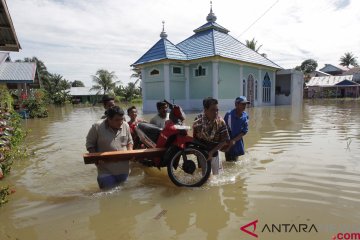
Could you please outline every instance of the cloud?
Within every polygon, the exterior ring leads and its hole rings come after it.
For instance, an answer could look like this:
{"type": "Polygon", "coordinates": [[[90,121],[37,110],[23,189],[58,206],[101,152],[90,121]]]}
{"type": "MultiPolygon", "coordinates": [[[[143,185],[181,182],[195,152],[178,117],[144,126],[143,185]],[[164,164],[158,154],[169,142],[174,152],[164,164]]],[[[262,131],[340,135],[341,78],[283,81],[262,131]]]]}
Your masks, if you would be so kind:
{"type": "MultiPolygon", "coordinates": [[[[168,39],[175,44],[185,39],[193,34],[193,30],[205,23],[205,19],[209,11],[209,1],[205,0],[194,1],[190,0],[159,0],[155,1],[111,0],[7,0],[8,5],[22,49],[19,53],[11,53],[13,59],[36,56],[44,61],[50,72],[59,73],[69,80],[83,80],[87,86],[91,86],[91,76],[101,67],[115,72],[121,81],[126,82],[130,81],[131,70],[130,65],[143,55],[150,47],[158,41],[162,26],[161,21],[166,20],[165,29],[168,34],[168,39]]],[[[266,52],[271,60],[286,68],[297,66],[304,60],[311,57],[322,63],[331,63],[336,64],[341,55],[347,51],[352,51],[356,56],[360,56],[359,33],[354,30],[354,26],[359,25],[360,1],[306,0],[296,0],[292,1],[280,1],[243,35],[238,39],[243,42],[254,37],[262,46],[261,51],[266,52]]],[[[268,8],[269,2],[265,0],[256,0],[245,3],[235,0],[214,0],[213,9],[218,18],[217,23],[229,29],[232,36],[237,37],[268,8]]]]}
{"type": "Polygon", "coordinates": [[[350,0],[333,0],[332,3],[334,6],[336,10],[340,10],[344,8],[345,8],[350,5],[350,0]]]}

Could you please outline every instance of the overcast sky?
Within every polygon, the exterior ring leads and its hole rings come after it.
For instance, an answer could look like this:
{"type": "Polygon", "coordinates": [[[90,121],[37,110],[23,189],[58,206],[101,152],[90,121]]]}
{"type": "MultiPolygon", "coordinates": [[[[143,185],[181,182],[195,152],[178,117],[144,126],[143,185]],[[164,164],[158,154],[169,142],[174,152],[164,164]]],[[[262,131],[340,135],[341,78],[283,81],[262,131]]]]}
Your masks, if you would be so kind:
{"type": "MultiPolygon", "coordinates": [[[[161,20],[165,20],[165,29],[171,42],[176,44],[193,34],[193,30],[205,23],[209,8],[209,0],[43,0],[6,0],[22,49],[19,53],[11,53],[12,60],[35,56],[44,61],[50,72],[61,74],[68,80],[81,80],[88,86],[92,86],[91,77],[100,67],[114,72],[123,83],[129,82],[131,73],[130,65],[143,55],[150,47],[158,41],[162,26],[161,20]]],[[[320,68],[326,63],[338,65],[340,57],[346,52],[352,52],[360,58],[360,0],[238,0],[213,0],[213,10],[217,18],[217,23],[230,30],[230,34],[242,42],[254,37],[262,47],[259,52],[268,54],[268,58],[284,68],[292,68],[309,58],[317,60],[320,68]],[[253,25],[251,24],[264,14],[268,9],[269,11],[253,25]]]]}

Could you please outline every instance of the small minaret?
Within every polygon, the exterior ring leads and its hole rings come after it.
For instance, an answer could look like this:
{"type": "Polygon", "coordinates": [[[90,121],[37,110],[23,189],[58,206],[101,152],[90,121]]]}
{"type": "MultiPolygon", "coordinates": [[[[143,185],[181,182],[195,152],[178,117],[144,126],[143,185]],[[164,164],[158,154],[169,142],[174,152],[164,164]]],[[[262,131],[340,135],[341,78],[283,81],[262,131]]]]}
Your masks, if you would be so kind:
{"type": "Polygon", "coordinates": [[[164,27],[165,21],[162,21],[163,26],[162,31],[160,34],[160,36],[162,39],[166,39],[168,35],[167,34],[164,29],[164,27]]]}
{"type": "Polygon", "coordinates": [[[210,22],[214,22],[218,19],[217,18],[213,12],[212,7],[212,1],[210,1],[210,12],[206,18],[207,21],[210,22]]]}

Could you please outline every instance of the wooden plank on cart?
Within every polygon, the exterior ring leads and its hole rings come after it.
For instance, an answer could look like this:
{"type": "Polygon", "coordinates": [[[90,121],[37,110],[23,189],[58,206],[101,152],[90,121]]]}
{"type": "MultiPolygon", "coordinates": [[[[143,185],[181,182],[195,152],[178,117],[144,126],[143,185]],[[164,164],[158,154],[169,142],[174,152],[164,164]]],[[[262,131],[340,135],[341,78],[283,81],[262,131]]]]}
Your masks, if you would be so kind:
{"type": "Polygon", "coordinates": [[[149,159],[156,157],[160,157],[163,156],[167,149],[165,148],[153,148],[149,149],[130,150],[116,151],[103,152],[91,153],[85,153],[83,156],[85,165],[86,164],[93,164],[100,160],[104,161],[108,161],[112,162],[117,161],[124,161],[132,159],[134,160],[149,159]]]}

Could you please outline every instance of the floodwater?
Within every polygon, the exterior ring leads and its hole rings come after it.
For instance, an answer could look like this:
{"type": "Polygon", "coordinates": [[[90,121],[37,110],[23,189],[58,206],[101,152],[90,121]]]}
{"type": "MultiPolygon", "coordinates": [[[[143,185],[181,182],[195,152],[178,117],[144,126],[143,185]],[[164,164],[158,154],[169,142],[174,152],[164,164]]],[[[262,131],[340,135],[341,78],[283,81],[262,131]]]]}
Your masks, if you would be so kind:
{"type": "MultiPolygon", "coordinates": [[[[145,174],[141,168],[135,166],[128,182],[108,192],[98,191],[96,180],[96,168],[92,165],[84,165],[82,155],[85,150],[85,136],[92,123],[99,119],[103,111],[102,107],[76,107],[50,108],[49,119],[24,120],[24,127],[31,130],[27,138],[30,151],[35,153],[28,159],[14,163],[12,174],[4,181],[17,190],[11,197],[10,202],[0,209],[0,239],[110,239],[257,239],[239,228],[258,219],[255,232],[253,224],[246,229],[262,239],[331,239],[339,233],[360,233],[360,100],[320,100],[306,102],[300,107],[267,107],[248,109],[250,120],[250,130],[246,138],[246,155],[237,163],[223,163],[224,170],[220,176],[214,177],[201,188],[180,188],[173,185],[166,175],[155,169],[145,174]],[[274,224],[290,224],[287,229],[282,225],[280,231],[271,228],[274,224]]],[[[188,124],[194,119],[195,114],[188,114],[188,124]]],[[[139,115],[148,121],[153,114],[139,115]]]]}

